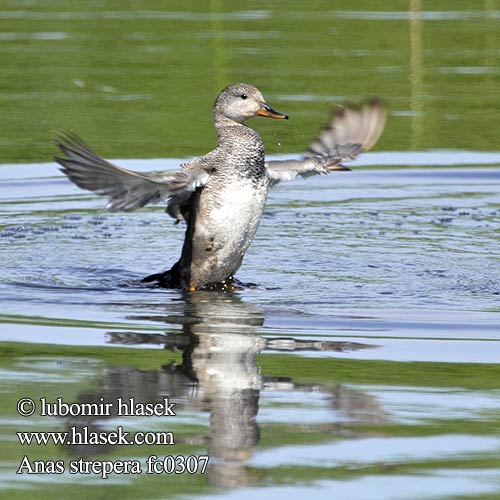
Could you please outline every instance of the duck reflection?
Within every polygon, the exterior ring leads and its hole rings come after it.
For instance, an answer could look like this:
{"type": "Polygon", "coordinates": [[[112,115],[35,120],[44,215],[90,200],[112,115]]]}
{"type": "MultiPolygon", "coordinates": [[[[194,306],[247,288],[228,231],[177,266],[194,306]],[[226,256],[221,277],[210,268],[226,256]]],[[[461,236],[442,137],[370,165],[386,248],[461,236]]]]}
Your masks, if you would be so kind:
{"type": "MultiPolygon", "coordinates": [[[[210,457],[208,476],[210,483],[219,486],[250,485],[253,481],[251,469],[244,464],[252,455],[260,440],[260,430],[257,421],[261,391],[278,391],[323,392],[331,399],[331,408],[344,414],[348,420],[359,424],[360,418],[367,424],[386,420],[387,416],[376,400],[372,396],[338,385],[324,387],[312,385],[298,385],[288,378],[263,377],[257,364],[257,355],[264,350],[286,351],[301,350],[344,350],[371,347],[366,345],[344,342],[322,342],[289,338],[266,338],[260,335],[264,322],[264,313],[258,306],[244,302],[237,294],[211,292],[190,293],[173,305],[161,306],[164,310],[149,316],[135,316],[131,319],[151,320],[177,326],[176,333],[154,335],[128,332],[109,332],[109,342],[115,344],[148,344],[163,345],[167,350],[182,350],[182,362],[166,364],[157,370],[146,371],[121,367],[107,370],[102,390],[80,395],[80,402],[96,402],[101,396],[107,401],[132,398],[139,402],[156,402],[168,395],[171,401],[176,401],[176,412],[179,416],[182,411],[208,412],[210,420],[208,435],[185,438],[176,435],[176,444],[184,443],[205,446],[210,457]]],[[[91,417],[75,417],[68,425],[95,427],[100,424],[91,417]]],[[[103,447],[87,447],[73,447],[72,452],[81,455],[103,454],[103,447]]],[[[327,432],[341,434],[341,427],[336,423],[328,427],[327,432]]]]}
{"type": "Polygon", "coordinates": [[[210,457],[209,480],[214,484],[226,486],[242,485],[251,483],[245,463],[260,440],[260,431],[256,421],[260,391],[262,387],[262,376],[258,367],[256,357],[265,347],[265,340],[255,333],[264,325],[264,316],[261,310],[240,300],[237,296],[206,292],[189,296],[186,301],[186,315],[195,319],[192,323],[183,327],[184,333],[190,336],[191,341],[189,347],[184,351],[182,370],[197,382],[198,396],[210,413],[210,436],[208,444],[208,453],[210,457]]]}

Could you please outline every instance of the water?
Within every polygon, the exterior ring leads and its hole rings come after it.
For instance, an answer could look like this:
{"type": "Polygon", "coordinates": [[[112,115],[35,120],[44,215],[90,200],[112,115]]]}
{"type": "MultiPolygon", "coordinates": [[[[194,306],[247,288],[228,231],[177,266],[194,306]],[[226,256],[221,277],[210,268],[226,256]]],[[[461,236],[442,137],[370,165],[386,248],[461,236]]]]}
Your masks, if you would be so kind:
{"type": "MultiPolygon", "coordinates": [[[[133,499],[148,485],[152,499],[159,488],[167,488],[172,494],[233,497],[255,494],[251,487],[261,487],[268,498],[319,496],[334,490],[339,498],[369,498],[375,486],[387,492],[379,498],[437,498],[498,493],[498,414],[500,406],[499,252],[500,170],[488,167],[364,169],[286,184],[273,189],[256,239],[238,276],[258,286],[231,295],[205,291],[192,294],[146,288],[137,283],[145,274],[162,269],[177,258],[184,230],[174,226],[159,207],[127,215],[102,212],[103,201],[77,190],[58,173],[55,164],[3,165],[0,183],[2,262],[1,284],[3,360],[1,373],[5,400],[2,421],[2,442],[8,452],[2,463],[2,482],[9,494],[32,498],[48,494],[59,499],[70,481],[75,491],[106,490],[125,484],[133,499]],[[145,459],[169,453],[164,447],[102,448],[93,446],[53,447],[50,455],[38,446],[21,447],[14,439],[16,430],[66,430],[73,426],[113,430],[120,424],[128,431],[173,431],[176,438],[175,453],[210,455],[212,461],[205,475],[189,476],[178,485],[171,476],[115,475],[97,482],[87,475],[13,475],[24,454],[45,459],[53,455],[67,463],[81,456],[104,460],[145,459]],[[114,401],[132,397],[141,402],[157,401],[166,394],[177,403],[178,416],[166,422],[161,418],[135,417],[16,418],[13,406],[21,396],[54,400],[62,395],[70,402],[114,401]],[[416,474],[419,487],[409,492],[404,486],[416,474]]],[[[387,159],[405,164],[412,154],[385,154],[387,159]]],[[[364,163],[377,162],[377,155],[366,154],[364,163]]],[[[142,164],[144,170],[156,167],[158,160],[142,164]]],[[[447,161],[458,161],[453,152],[447,152],[447,161]]]]}
{"type": "Polygon", "coordinates": [[[0,263],[0,497],[26,500],[78,498],[137,499],[181,498],[220,499],[270,498],[415,499],[500,498],[500,203],[498,1],[470,2],[371,1],[301,2],[230,4],[149,0],[138,5],[111,0],[83,3],[7,0],[0,13],[0,263]],[[272,190],[259,230],[237,277],[256,286],[231,294],[150,289],[139,284],[141,277],[167,268],[179,257],[184,228],[173,224],[160,205],[129,214],[103,212],[104,201],[69,184],[52,162],[54,129],[74,130],[104,155],[127,168],[144,171],[178,167],[179,163],[214,146],[210,106],[220,88],[238,80],[258,85],[272,106],[290,114],[290,122],[255,120],[251,123],[263,136],[268,156],[283,158],[303,152],[335,104],[376,94],[388,100],[392,113],[377,149],[360,157],[352,171],[285,183],[272,190]],[[117,414],[64,417],[20,416],[15,407],[20,398],[88,404],[134,399],[137,403],[159,403],[166,397],[175,404],[175,416],[125,416],[117,414]],[[16,431],[115,431],[121,425],[126,432],[173,432],[175,445],[20,445],[16,431]],[[146,474],[149,456],[207,456],[211,457],[205,474],[146,474]],[[142,474],[70,474],[69,463],[78,460],[138,461],[142,474]],[[64,474],[15,474],[25,454],[32,461],[63,460],[64,474]]]}

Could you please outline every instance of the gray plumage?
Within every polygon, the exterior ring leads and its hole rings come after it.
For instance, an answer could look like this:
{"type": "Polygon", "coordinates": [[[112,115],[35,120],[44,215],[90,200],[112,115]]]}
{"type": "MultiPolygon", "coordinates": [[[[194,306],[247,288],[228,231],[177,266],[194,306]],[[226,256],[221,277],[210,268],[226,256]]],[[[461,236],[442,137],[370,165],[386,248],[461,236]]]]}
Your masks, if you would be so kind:
{"type": "Polygon", "coordinates": [[[359,109],[342,108],[321,132],[301,159],[265,162],[263,144],[259,135],[243,122],[256,115],[274,118],[289,118],[273,110],[266,104],[259,90],[247,84],[236,84],[228,87],[220,93],[214,105],[214,118],[217,135],[217,144],[214,150],[203,156],[183,164],[182,170],[145,173],[138,173],[115,166],[95,153],[77,136],[66,134],[58,137],[56,144],[64,156],[55,158],[62,170],[77,186],[108,198],[107,210],[131,211],[146,205],[167,200],[167,212],[178,221],[187,221],[187,228],[181,258],[169,271],[145,279],[165,286],[178,286],[192,290],[230,281],[240,265],[258,226],[270,186],[282,181],[340,170],[349,170],[341,162],[351,160],[374,144],[382,132],[386,117],[385,107],[375,100],[359,109]]]}
{"type": "Polygon", "coordinates": [[[192,192],[200,185],[204,183],[204,172],[193,169],[187,170],[140,173],[135,172],[116,166],[105,160],[95,153],[77,136],[70,134],[59,135],[56,144],[66,158],[54,158],[61,166],[62,172],[66,174],[70,180],[80,188],[92,191],[109,199],[106,209],[110,211],[131,211],[151,203],[157,203],[171,196],[177,196],[187,192],[192,192]]]}
{"type": "Polygon", "coordinates": [[[299,160],[270,161],[266,163],[268,174],[273,184],[283,181],[294,180],[297,176],[308,177],[312,175],[325,174],[335,171],[350,170],[342,163],[353,160],[361,153],[370,149],[378,140],[384,128],[387,116],[387,109],[377,98],[368,102],[359,108],[347,106],[338,107],[334,112],[331,119],[324,127],[309,147],[308,152],[299,160]]]}

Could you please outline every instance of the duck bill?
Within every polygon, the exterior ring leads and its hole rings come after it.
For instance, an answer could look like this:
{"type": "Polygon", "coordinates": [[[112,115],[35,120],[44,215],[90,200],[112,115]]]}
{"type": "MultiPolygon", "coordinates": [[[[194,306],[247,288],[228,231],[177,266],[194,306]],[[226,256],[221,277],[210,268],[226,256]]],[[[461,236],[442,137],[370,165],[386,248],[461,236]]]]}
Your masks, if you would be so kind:
{"type": "Polygon", "coordinates": [[[259,116],[267,117],[277,119],[289,119],[288,115],[282,113],[275,110],[274,110],[266,104],[265,103],[261,105],[261,107],[257,110],[256,114],[259,116]]]}

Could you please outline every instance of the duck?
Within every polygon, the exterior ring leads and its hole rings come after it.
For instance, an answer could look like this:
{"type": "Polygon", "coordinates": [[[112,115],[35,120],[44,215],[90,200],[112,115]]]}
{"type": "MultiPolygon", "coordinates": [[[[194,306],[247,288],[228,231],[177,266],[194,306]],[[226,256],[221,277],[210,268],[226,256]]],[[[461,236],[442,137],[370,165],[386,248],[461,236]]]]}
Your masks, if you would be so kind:
{"type": "Polygon", "coordinates": [[[145,173],[132,171],[115,165],[98,155],[77,135],[70,133],[58,134],[55,143],[61,154],[54,158],[63,173],[79,188],[93,192],[108,199],[106,210],[130,212],[147,205],[167,201],[166,211],[177,223],[186,222],[186,230],[180,258],[169,270],[148,276],[141,281],[160,287],[192,290],[232,287],[235,281],[234,275],[240,267],[259,225],[270,188],[279,183],[313,175],[349,170],[344,164],[373,146],[383,131],[387,114],[386,106],[378,99],[373,99],[360,106],[347,105],[340,107],[301,157],[287,160],[266,160],[263,139],[245,122],[254,117],[288,120],[288,115],[269,107],[258,87],[243,83],[228,85],[219,93],[212,108],[217,138],[216,148],[206,154],[182,164],[179,169],[145,173]]]}

